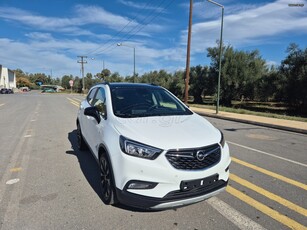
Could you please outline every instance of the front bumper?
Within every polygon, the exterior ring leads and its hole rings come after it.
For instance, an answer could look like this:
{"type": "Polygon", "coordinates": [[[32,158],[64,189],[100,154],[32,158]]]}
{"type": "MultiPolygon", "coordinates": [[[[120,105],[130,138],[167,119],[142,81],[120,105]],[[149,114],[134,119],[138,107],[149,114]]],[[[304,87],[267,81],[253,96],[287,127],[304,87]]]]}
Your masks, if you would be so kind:
{"type": "Polygon", "coordinates": [[[130,192],[126,190],[121,190],[117,188],[116,190],[117,196],[118,201],[126,205],[142,209],[150,209],[154,210],[169,209],[184,206],[202,201],[216,195],[221,192],[224,191],[229,181],[218,180],[213,183],[209,185],[204,187],[200,187],[196,189],[192,189],[188,191],[176,190],[168,193],[162,198],[158,198],[139,195],[130,192]]]}

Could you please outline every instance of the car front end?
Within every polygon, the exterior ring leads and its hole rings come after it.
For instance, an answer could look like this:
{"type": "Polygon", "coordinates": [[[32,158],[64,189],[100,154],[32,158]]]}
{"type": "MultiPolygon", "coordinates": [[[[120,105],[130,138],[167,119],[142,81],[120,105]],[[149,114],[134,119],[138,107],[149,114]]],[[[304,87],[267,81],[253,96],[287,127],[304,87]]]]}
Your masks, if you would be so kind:
{"type": "Polygon", "coordinates": [[[171,136],[168,130],[176,130],[176,126],[170,128],[161,127],[162,118],[147,118],[145,124],[136,119],[129,119],[129,127],[134,127],[133,131],[128,128],[126,124],[123,125],[121,121],[117,119],[114,126],[118,133],[118,140],[114,142],[112,152],[118,154],[112,154],[112,162],[113,168],[120,168],[121,170],[114,171],[117,198],[119,202],[127,205],[144,209],[162,209],[173,208],[187,205],[204,200],[219,193],[225,189],[228,183],[230,159],[229,152],[229,148],[221,132],[205,122],[198,123],[198,130],[209,129],[212,134],[207,137],[203,130],[203,135],[199,135],[198,131],[194,131],[195,135],[190,135],[189,126],[197,120],[204,119],[193,113],[193,117],[185,118],[177,126],[182,132],[178,131],[171,136]],[[145,138],[142,130],[148,133],[145,138]]]}

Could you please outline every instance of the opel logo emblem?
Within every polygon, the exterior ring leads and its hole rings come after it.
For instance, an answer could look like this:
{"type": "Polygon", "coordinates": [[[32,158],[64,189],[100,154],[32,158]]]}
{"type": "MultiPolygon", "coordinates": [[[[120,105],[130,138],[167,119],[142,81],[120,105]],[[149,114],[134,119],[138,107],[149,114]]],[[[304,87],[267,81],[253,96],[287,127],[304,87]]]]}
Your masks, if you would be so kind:
{"type": "Polygon", "coordinates": [[[197,160],[202,161],[206,158],[205,157],[209,155],[209,154],[204,151],[204,150],[200,150],[196,152],[196,156],[197,160]]]}

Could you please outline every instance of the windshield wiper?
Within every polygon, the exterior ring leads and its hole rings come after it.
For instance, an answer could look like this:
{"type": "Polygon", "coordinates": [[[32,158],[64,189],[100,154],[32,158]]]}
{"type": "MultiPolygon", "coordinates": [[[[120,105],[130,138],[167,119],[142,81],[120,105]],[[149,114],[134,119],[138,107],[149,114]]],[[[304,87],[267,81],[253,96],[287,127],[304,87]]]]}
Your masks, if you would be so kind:
{"type": "Polygon", "coordinates": [[[124,113],[116,113],[115,115],[119,117],[126,118],[136,117],[132,114],[124,113]]]}

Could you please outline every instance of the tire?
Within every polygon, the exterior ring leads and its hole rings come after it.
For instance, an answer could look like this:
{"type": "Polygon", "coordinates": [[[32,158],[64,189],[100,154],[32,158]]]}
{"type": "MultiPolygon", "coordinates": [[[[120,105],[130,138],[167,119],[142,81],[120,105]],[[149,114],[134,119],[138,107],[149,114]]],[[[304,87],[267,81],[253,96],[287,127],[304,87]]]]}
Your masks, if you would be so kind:
{"type": "Polygon", "coordinates": [[[113,177],[113,174],[111,165],[105,154],[102,154],[99,160],[100,174],[100,183],[102,194],[102,196],[101,197],[103,202],[108,205],[112,205],[117,203],[115,189],[113,177]]]}
{"type": "Polygon", "coordinates": [[[82,135],[82,133],[81,128],[79,122],[77,125],[77,143],[78,149],[82,151],[87,150],[87,146],[82,135]]]}

